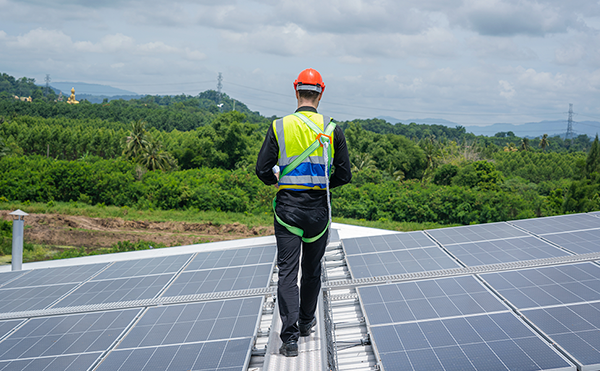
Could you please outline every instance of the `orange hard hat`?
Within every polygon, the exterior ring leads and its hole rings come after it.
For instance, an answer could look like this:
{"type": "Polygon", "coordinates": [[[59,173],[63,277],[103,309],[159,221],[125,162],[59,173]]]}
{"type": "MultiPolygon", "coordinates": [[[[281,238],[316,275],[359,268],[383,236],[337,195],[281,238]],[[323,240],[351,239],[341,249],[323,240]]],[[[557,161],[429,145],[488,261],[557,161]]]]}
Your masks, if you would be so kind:
{"type": "Polygon", "coordinates": [[[315,91],[319,93],[323,92],[325,88],[325,84],[323,83],[322,78],[319,72],[311,68],[302,71],[294,82],[294,87],[296,91],[302,90],[306,90],[315,91]]]}

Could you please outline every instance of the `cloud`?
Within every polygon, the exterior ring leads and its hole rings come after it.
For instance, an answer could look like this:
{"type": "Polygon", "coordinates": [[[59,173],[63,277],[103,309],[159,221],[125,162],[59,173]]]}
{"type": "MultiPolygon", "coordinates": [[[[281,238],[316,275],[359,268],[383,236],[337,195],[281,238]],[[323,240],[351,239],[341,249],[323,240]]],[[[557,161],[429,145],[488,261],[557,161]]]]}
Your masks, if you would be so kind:
{"type": "Polygon", "coordinates": [[[515,90],[512,84],[511,85],[508,81],[502,80],[499,81],[500,89],[500,95],[509,100],[515,95],[515,90]]]}
{"type": "Polygon", "coordinates": [[[577,65],[580,61],[584,59],[586,55],[586,49],[583,45],[575,44],[569,44],[555,49],[555,55],[554,62],[560,65],[573,66],[577,65]]]}
{"type": "Polygon", "coordinates": [[[476,35],[467,40],[467,44],[479,58],[486,59],[519,60],[534,60],[538,58],[536,52],[531,48],[526,46],[522,47],[517,44],[514,39],[510,38],[485,37],[476,35]]]}
{"type": "Polygon", "coordinates": [[[498,36],[513,36],[517,35],[540,36],[555,33],[564,33],[571,28],[578,28],[583,25],[578,20],[577,13],[573,11],[568,2],[563,4],[548,2],[542,2],[527,0],[465,0],[459,8],[449,13],[453,23],[474,31],[481,35],[498,36]]]}
{"type": "Polygon", "coordinates": [[[150,56],[177,55],[195,61],[206,58],[205,53],[189,48],[179,48],[168,45],[161,41],[145,43],[138,43],[131,37],[119,33],[105,36],[98,42],[86,41],[73,41],[71,37],[61,31],[38,28],[30,31],[25,34],[10,38],[4,31],[0,31],[0,41],[4,40],[6,48],[27,52],[32,55],[41,55],[42,51],[46,55],[67,55],[73,53],[85,53],[124,56],[150,56]]]}

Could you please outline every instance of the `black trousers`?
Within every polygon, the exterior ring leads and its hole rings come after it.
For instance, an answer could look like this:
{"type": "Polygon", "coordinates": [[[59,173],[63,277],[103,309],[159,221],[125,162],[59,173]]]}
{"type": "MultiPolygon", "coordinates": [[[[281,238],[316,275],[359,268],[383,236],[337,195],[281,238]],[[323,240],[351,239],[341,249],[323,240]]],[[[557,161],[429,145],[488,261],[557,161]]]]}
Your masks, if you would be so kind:
{"type": "MultiPolygon", "coordinates": [[[[297,340],[299,336],[298,321],[305,323],[310,322],[314,316],[321,285],[321,260],[326,249],[328,232],[316,241],[312,243],[304,243],[300,237],[293,234],[275,220],[274,226],[277,243],[277,262],[279,270],[278,277],[278,305],[282,323],[280,337],[283,342],[290,340],[297,340]],[[300,290],[297,285],[299,265],[302,269],[300,290]],[[302,250],[302,262],[300,263],[300,256],[302,250]]],[[[285,222],[304,230],[304,237],[308,238],[313,237],[321,233],[328,223],[328,208],[306,209],[277,203],[276,208],[277,215],[285,222]]]]}

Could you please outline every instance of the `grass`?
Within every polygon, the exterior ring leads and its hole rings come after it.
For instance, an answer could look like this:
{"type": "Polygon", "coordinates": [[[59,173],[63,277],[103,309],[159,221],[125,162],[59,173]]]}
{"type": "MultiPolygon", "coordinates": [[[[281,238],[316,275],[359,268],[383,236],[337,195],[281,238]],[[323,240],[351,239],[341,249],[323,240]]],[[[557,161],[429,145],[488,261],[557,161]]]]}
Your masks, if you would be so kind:
{"type": "Polygon", "coordinates": [[[0,210],[13,210],[20,209],[28,213],[49,214],[60,214],[101,218],[121,218],[125,220],[142,220],[156,222],[164,222],[168,221],[196,223],[205,223],[210,222],[217,225],[239,223],[244,224],[251,228],[255,226],[267,226],[272,224],[273,218],[271,213],[240,213],[211,211],[189,210],[156,210],[154,209],[142,210],[126,207],[95,205],[90,205],[79,202],[61,202],[35,203],[12,201],[14,202],[0,202],[0,210]]]}

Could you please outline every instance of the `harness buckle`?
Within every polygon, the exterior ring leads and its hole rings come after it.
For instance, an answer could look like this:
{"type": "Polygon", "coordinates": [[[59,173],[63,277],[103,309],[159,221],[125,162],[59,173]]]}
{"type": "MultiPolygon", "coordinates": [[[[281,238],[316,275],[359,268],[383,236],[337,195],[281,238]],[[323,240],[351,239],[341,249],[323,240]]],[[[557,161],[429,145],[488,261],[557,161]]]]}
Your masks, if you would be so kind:
{"type": "Polygon", "coordinates": [[[325,143],[328,143],[330,145],[331,145],[332,139],[332,137],[323,133],[319,133],[316,138],[317,141],[319,141],[321,147],[323,147],[325,143]]]}

